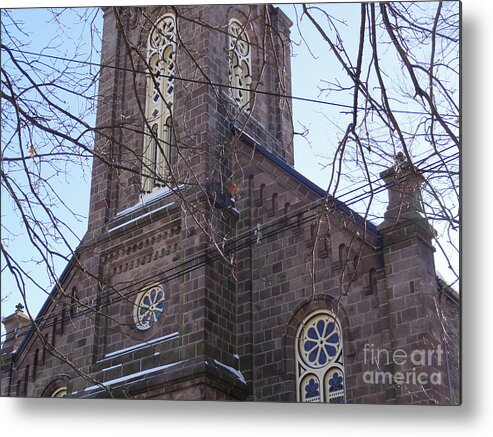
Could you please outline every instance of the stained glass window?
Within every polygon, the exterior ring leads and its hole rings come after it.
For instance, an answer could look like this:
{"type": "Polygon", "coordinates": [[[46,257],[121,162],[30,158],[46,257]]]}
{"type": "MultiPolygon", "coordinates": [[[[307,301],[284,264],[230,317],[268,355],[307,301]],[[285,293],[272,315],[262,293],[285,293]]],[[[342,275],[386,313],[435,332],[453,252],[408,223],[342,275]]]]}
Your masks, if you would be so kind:
{"type": "Polygon", "coordinates": [[[345,403],[345,390],[342,331],[341,326],[336,316],[327,309],[310,314],[300,326],[296,338],[296,368],[297,400],[303,402],[314,402],[345,403]]]}
{"type": "Polygon", "coordinates": [[[143,331],[149,329],[154,325],[165,310],[165,296],[164,292],[160,286],[153,286],[139,293],[134,304],[133,317],[136,328],[143,331]]]}
{"type": "Polygon", "coordinates": [[[175,17],[171,14],[166,14],[158,20],[151,30],[148,41],[147,52],[148,73],[147,77],[145,111],[146,119],[143,162],[142,171],[142,191],[150,192],[157,187],[164,186],[169,172],[169,166],[171,158],[170,148],[173,140],[172,135],[172,118],[174,93],[176,46],[176,28],[175,17]]]}
{"type": "Polygon", "coordinates": [[[232,19],[229,24],[229,40],[230,62],[230,69],[229,73],[232,98],[243,108],[250,109],[250,92],[252,80],[251,77],[251,50],[249,37],[245,29],[238,20],[232,19]]]}

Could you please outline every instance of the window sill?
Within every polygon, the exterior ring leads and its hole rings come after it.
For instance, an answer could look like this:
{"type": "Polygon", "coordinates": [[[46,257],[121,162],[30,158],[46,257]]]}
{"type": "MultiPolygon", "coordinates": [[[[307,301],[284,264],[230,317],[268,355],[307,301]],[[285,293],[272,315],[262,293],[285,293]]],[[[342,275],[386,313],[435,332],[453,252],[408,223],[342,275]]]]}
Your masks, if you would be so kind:
{"type": "Polygon", "coordinates": [[[150,193],[141,196],[139,201],[134,205],[117,213],[116,216],[107,223],[106,234],[120,233],[116,231],[122,231],[127,230],[141,223],[155,220],[158,214],[160,216],[166,210],[178,203],[173,195],[178,190],[182,190],[186,185],[182,185],[172,188],[167,187],[155,189],[150,193]]]}
{"type": "MultiPolygon", "coordinates": [[[[169,187],[155,187],[151,193],[142,194],[138,202],[134,205],[121,211],[116,214],[115,219],[118,219],[127,215],[144,207],[148,206],[173,193],[173,190],[169,187]]],[[[180,185],[182,186],[177,187],[178,189],[182,189],[184,185],[180,185]]]]}

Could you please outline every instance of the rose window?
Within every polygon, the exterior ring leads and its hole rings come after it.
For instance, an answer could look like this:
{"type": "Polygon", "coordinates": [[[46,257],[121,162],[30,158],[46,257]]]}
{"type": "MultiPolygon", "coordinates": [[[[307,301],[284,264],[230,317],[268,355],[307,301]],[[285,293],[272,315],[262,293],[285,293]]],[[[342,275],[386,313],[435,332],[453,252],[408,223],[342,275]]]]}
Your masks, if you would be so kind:
{"type": "Polygon", "coordinates": [[[313,367],[318,368],[325,366],[328,362],[332,361],[337,354],[340,348],[340,338],[339,329],[334,320],[327,315],[313,319],[305,329],[301,340],[303,344],[301,349],[302,356],[306,363],[313,367]]]}
{"type": "Polygon", "coordinates": [[[152,287],[140,293],[139,294],[134,305],[134,311],[133,313],[135,326],[140,330],[146,330],[150,328],[154,325],[165,310],[165,295],[163,290],[159,287],[152,287]]]}
{"type": "Polygon", "coordinates": [[[318,402],[345,403],[345,393],[342,332],[341,325],[333,313],[327,310],[320,310],[307,317],[299,327],[296,344],[297,394],[297,400],[304,402],[318,402]]]}

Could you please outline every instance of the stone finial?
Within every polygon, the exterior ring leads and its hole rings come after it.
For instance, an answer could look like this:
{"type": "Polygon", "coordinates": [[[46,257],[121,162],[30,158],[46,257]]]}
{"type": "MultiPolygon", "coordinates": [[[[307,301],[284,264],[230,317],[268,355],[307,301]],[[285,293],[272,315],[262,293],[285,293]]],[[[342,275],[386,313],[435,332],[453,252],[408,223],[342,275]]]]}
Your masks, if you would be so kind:
{"type": "Polygon", "coordinates": [[[2,346],[2,353],[9,353],[16,350],[31,325],[31,319],[24,312],[24,307],[20,302],[16,307],[16,311],[12,314],[3,318],[2,323],[4,324],[6,333],[4,342],[2,346]]]}
{"type": "Polygon", "coordinates": [[[399,152],[396,156],[394,165],[381,173],[380,176],[384,181],[388,191],[389,200],[387,209],[384,215],[386,224],[393,224],[408,220],[423,218],[423,212],[421,196],[421,185],[425,181],[419,170],[406,160],[403,153],[399,152]]]}

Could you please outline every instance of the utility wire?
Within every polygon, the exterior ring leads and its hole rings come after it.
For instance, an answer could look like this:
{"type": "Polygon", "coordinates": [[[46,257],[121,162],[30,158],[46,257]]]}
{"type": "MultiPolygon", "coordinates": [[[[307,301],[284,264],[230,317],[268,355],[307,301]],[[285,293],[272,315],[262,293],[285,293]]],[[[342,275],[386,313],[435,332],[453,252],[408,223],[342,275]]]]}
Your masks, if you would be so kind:
{"type": "MultiPolygon", "coordinates": [[[[318,208],[321,199],[318,199],[292,212],[280,223],[278,219],[275,220],[262,226],[263,235],[262,239],[270,237],[289,229],[303,225],[317,217],[320,212],[316,211],[307,216],[304,216],[303,220],[294,222],[288,227],[285,226],[277,231],[268,231],[268,229],[280,224],[282,225],[296,218],[301,211],[305,214],[318,208]]],[[[254,230],[250,230],[241,235],[236,236],[235,240],[231,240],[228,244],[236,248],[234,252],[243,248],[251,244],[257,238],[254,234],[254,230]],[[251,237],[251,239],[239,245],[240,241],[251,237]]],[[[354,196],[343,202],[345,206],[349,206],[364,200],[371,195],[377,194],[387,189],[387,186],[381,184],[374,189],[354,196]]],[[[456,159],[460,154],[456,153],[442,160],[438,160],[433,163],[429,163],[420,169],[421,172],[429,172],[443,165],[456,159]]],[[[190,260],[184,260],[182,263],[156,275],[159,276],[188,264],[199,261],[211,250],[207,248],[190,260]]],[[[342,202],[341,199],[351,194],[361,190],[361,186],[339,196],[335,202],[342,202]]],[[[80,313],[80,316],[96,310],[96,306],[89,308],[84,308],[84,313],[80,313]]],[[[172,275],[169,280],[186,273],[186,269],[172,275]]],[[[113,294],[120,294],[129,287],[122,290],[115,290],[113,294]]],[[[141,282],[147,282],[149,278],[132,284],[133,287],[141,282]]],[[[374,179],[370,184],[377,184],[380,179],[374,179]]],[[[42,317],[41,319],[36,319],[36,323],[40,323],[44,321],[42,317]]],[[[454,145],[444,149],[444,151],[455,147],[454,145]]],[[[194,270],[204,264],[199,265],[195,265],[194,270]]],[[[54,318],[56,314],[47,317],[54,318]]],[[[420,163],[425,162],[423,159],[420,163]]],[[[83,303],[82,306],[87,307],[83,303]]],[[[49,324],[44,327],[49,327],[49,324]]],[[[390,186],[398,183],[396,182],[390,186]]]]}
{"type": "MultiPolygon", "coordinates": [[[[85,61],[81,61],[60,56],[50,55],[43,53],[33,52],[15,49],[10,49],[11,51],[21,53],[24,55],[29,55],[65,61],[68,62],[73,62],[84,65],[96,66],[102,68],[104,67],[122,71],[133,72],[141,74],[150,74],[149,72],[137,71],[120,67],[98,63],[85,61]]],[[[302,97],[256,90],[249,90],[252,92],[283,98],[288,98],[308,102],[335,106],[349,109],[353,109],[353,106],[332,102],[302,97]]],[[[179,77],[174,76],[175,79],[187,82],[202,84],[235,89],[246,89],[244,88],[231,86],[222,84],[179,77]]],[[[373,190],[368,192],[364,192],[354,197],[348,202],[343,202],[347,205],[354,203],[358,201],[362,201],[366,197],[380,191],[378,188],[377,191],[373,190]]],[[[359,187],[338,196],[338,200],[347,195],[361,189],[369,183],[366,183],[363,187],[359,187]]],[[[409,111],[403,111],[395,110],[394,112],[413,114],[425,114],[421,112],[409,111]]],[[[159,77],[169,77],[171,76],[160,74],[159,77]]],[[[205,25],[206,23],[196,22],[201,25],[205,25]]],[[[366,108],[358,108],[360,111],[366,108]]],[[[220,31],[218,28],[214,30],[220,31]]]]}
{"type": "MultiPolygon", "coordinates": [[[[172,78],[184,82],[213,86],[221,88],[240,90],[263,95],[301,101],[305,102],[337,107],[353,110],[355,106],[330,101],[298,96],[277,93],[255,89],[241,87],[203,80],[186,78],[174,75],[157,74],[153,77],[168,78],[172,78]]],[[[42,57],[85,65],[93,66],[101,68],[107,68],[119,71],[129,72],[137,74],[152,75],[147,71],[136,70],[129,68],[119,67],[95,62],[83,61],[75,59],[71,59],[59,56],[42,53],[9,48],[13,52],[18,52],[27,55],[42,57]]],[[[391,111],[395,113],[418,115],[429,115],[428,113],[419,111],[399,110],[396,109],[391,111]]],[[[368,107],[358,107],[357,110],[368,111],[368,107]]],[[[457,115],[444,114],[443,117],[457,117],[457,115]]]]}
{"type": "MultiPolygon", "coordinates": [[[[224,258],[220,253],[210,256],[208,252],[214,252],[216,249],[205,248],[197,255],[190,259],[182,261],[181,263],[157,274],[150,278],[146,278],[138,282],[134,282],[130,285],[120,290],[114,290],[103,298],[104,302],[100,305],[109,304],[114,304],[126,300],[130,300],[133,296],[142,290],[137,287],[141,283],[148,282],[149,280],[164,276],[159,283],[166,283],[177,278],[213,262],[224,258]],[[131,291],[125,294],[125,291],[132,288],[137,288],[137,291],[131,291]],[[117,294],[117,300],[111,297],[117,294]],[[173,272],[176,268],[181,270],[173,272]]],[[[298,210],[289,214],[291,215],[283,220],[276,219],[269,224],[262,226],[262,240],[275,236],[283,232],[288,231],[301,226],[317,218],[320,212],[316,210],[319,206],[321,199],[312,202],[315,206],[299,208],[305,212],[312,211],[310,215],[306,216],[300,221],[292,221],[299,214],[298,210]]],[[[250,230],[228,242],[224,253],[229,255],[253,245],[257,240],[257,236],[254,235],[255,230],[250,230]]],[[[389,188],[383,184],[372,191],[356,195],[343,203],[348,206],[363,200],[370,195],[374,195],[389,188]]],[[[62,311],[35,320],[42,330],[53,326],[55,317],[61,316],[62,311]],[[41,327],[40,323],[46,322],[41,327]],[[51,318],[53,322],[49,321],[51,318]]],[[[82,304],[84,309],[78,312],[74,319],[89,314],[97,314],[99,305],[94,305],[93,306],[82,304]]],[[[428,172],[443,165],[443,161],[439,160],[434,163],[430,163],[426,166],[420,169],[421,172],[428,172]]],[[[446,162],[457,158],[458,153],[446,158],[446,162]]],[[[400,182],[396,181],[389,186],[398,184],[400,182]]]]}
{"type": "MultiPolygon", "coordinates": [[[[357,187],[351,190],[338,195],[337,199],[333,199],[332,201],[344,203],[345,206],[349,206],[361,201],[386,189],[386,186],[381,184],[380,186],[369,191],[366,191],[343,201],[340,199],[344,199],[349,195],[361,190],[366,186],[370,184],[378,184],[380,179],[378,178],[368,182],[363,186],[357,187]]],[[[428,164],[421,168],[420,165],[427,161],[428,157],[417,162],[415,166],[420,168],[420,171],[425,172],[433,171],[434,168],[457,159],[459,152],[452,155],[428,164]]],[[[290,217],[287,217],[284,222],[291,220],[296,217],[301,209],[305,213],[311,211],[319,206],[320,198],[312,202],[315,206],[310,207],[310,203],[303,206],[296,211],[290,213],[290,217]]],[[[180,267],[187,263],[194,262],[204,256],[206,251],[210,249],[205,249],[194,259],[186,260],[180,265],[172,267],[175,269],[180,267]]],[[[295,223],[298,226],[306,223],[314,218],[319,213],[314,213],[302,221],[295,223]]],[[[252,235],[253,231],[248,231],[242,236],[237,236],[235,244],[242,239],[247,238],[252,235]]],[[[265,236],[266,229],[277,224],[278,220],[274,220],[272,224],[267,224],[262,227],[265,236]]],[[[439,151],[440,154],[456,147],[454,146],[450,146],[439,151]]],[[[91,308],[87,309],[92,311],[96,308],[91,308]]],[[[37,319],[38,323],[43,319],[37,319]]],[[[281,229],[280,232],[284,231],[286,229],[281,229]]],[[[183,273],[178,273],[179,275],[183,273]]]]}
{"type": "MultiPolygon", "coordinates": [[[[208,263],[216,261],[222,258],[222,254],[217,254],[213,257],[201,262],[200,258],[207,257],[207,252],[211,249],[204,249],[203,253],[191,260],[187,260],[169,270],[172,270],[194,262],[198,260],[199,262],[174,273],[165,279],[163,282],[167,282],[203,266],[208,263]]],[[[10,50],[26,54],[71,62],[75,62],[79,64],[95,66],[102,68],[108,68],[140,74],[151,74],[147,72],[91,62],[65,58],[57,56],[14,49],[10,50]]],[[[282,98],[297,100],[306,102],[339,107],[353,110],[354,106],[321,100],[257,90],[249,90],[250,92],[282,98]]],[[[265,233],[262,238],[263,239],[273,236],[299,226],[308,222],[318,215],[318,211],[301,220],[303,222],[295,222],[281,228],[265,233]]],[[[181,81],[233,89],[245,90],[245,88],[206,81],[197,80],[174,76],[173,78],[181,81]]],[[[363,200],[367,197],[386,189],[384,185],[373,190],[367,191],[355,196],[344,202],[347,206],[363,200]]],[[[234,247],[233,253],[251,245],[256,240],[255,236],[249,240],[246,240],[238,246],[234,247]]],[[[422,112],[394,110],[393,112],[420,115],[427,114],[422,112]]],[[[434,164],[441,166],[445,162],[455,159],[458,154],[456,154],[434,164]]],[[[363,188],[362,186],[338,196],[338,200],[363,188]]],[[[87,308],[83,314],[79,313],[77,317],[94,311],[97,307],[87,308]]],[[[123,299],[130,297],[135,293],[133,291],[126,296],[120,297],[123,299]]],[[[246,236],[241,237],[239,241],[248,237],[254,231],[250,231],[246,236]]],[[[132,285],[123,289],[123,291],[136,285],[132,285]]],[[[168,77],[170,76],[160,74],[159,77],[168,77]]],[[[365,110],[368,108],[356,108],[359,110],[365,110]]],[[[433,170],[420,169],[424,172],[433,170]]],[[[44,321],[42,320],[36,320],[36,323],[44,321]]],[[[164,275],[162,272],[155,276],[164,275]]],[[[48,324],[43,328],[52,326],[48,324]]],[[[112,299],[110,303],[115,303],[112,299]]],[[[320,202],[320,199],[314,202],[320,202]]],[[[121,290],[115,293],[121,293],[121,290]]],[[[50,315],[53,318],[55,314],[50,315]]],[[[261,229],[265,230],[265,226],[261,229]]],[[[274,226],[275,223],[269,226],[274,226]]]]}
{"type": "MultiPolygon", "coordinates": [[[[273,220],[270,224],[268,223],[262,226],[263,235],[262,239],[266,238],[288,229],[286,227],[266,233],[268,229],[281,224],[282,225],[297,217],[301,209],[304,213],[317,209],[321,200],[320,198],[292,212],[280,223],[279,219],[273,220]],[[315,205],[310,207],[311,203],[315,205]]],[[[363,200],[371,194],[377,194],[387,189],[386,185],[382,184],[370,192],[361,193],[342,203],[348,206],[363,200]]],[[[241,246],[235,245],[240,241],[252,236],[251,240],[247,241],[247,245],[253,242],[256,238],[253,234],[255,230],[249,230],[231,240],[227,243],[236,249],[245,247],[243,242],[241,246]]],[[[184,261],[179,265],[172,268],[163,273],[173,270],[186,264],[194,262],[201,259],[210,249],[206,248],[198,255],[193,258],[184,261]]],[[[419,170],[422,172],[428,172],[432,171],[436,168],[443,165],[443,161],[441,160],[429,164],[419,170]]],[[[316,212],[304,217],[303,221],[291,223],[296,226],[303,224],[318,216],[318,212],[316,212]]],[[[446,158],[447,162],[456,159],[458,154],[455,154],[446,158]]],[[[352,190],[344,195],[347,195],[359,190],[352,190]]],[[[389,185],[397,185],[397,181],[389,185]]],[[[134,282],[133,285],[138,284],[138,282],[134,282]]],[[[375,179],[372,183],[377,183],[375,179]]],[[[148,281],[146,278],[143,282],[148,281]]],[[[162,272],[157,275],[162,275],[162,272]]]]}

